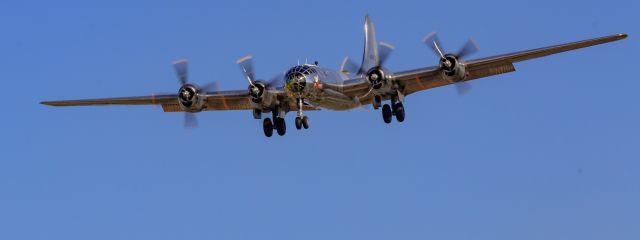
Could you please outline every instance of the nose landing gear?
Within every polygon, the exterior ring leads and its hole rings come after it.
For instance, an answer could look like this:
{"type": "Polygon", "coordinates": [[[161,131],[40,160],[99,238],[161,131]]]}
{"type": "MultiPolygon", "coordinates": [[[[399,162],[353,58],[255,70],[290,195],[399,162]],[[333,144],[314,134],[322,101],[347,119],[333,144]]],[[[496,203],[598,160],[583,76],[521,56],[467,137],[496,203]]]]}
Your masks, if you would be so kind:
{"type": "Polygon", "coordinates": [[[301,130],[302,128],[307,129],[309,128],[309,119],[307,116],[299,117],[300,116],[296,117],[295,122],[296,129],[301,130]]]}
{"type": "Polygon", "coordinates": [[[309,119],[308,117],[303,115],[303,101],[300,97],[297,102],[298,109],[297,116],[295,120],[295,123],[296,129],[301,130],[302,128],[307,129],[309,128],[309,119]]]}

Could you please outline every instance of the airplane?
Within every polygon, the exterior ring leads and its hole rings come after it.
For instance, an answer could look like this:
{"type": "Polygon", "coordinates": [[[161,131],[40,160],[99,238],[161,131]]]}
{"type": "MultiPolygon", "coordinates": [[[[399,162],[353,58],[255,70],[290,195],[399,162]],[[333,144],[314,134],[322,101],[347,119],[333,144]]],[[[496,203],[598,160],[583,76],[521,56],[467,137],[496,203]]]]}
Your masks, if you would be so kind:
{"type": "Polygon", "coordinates": [[[420,91],[453,84],[461,95],[470,90],[469,81],[515,71],[514,63],[623,39],[628,35],[624,33],[558,45],[470,60],[464,60],[479,49],[473,40],[469,40],[458,52],[450,53],[445,52],[435,32],[427,34],[422,40],[439,58],[439,65],[403,71],[390,71],[385,64],[394,47],[390,44],[376,41],[376,35],[373,23],[367,14],[364,26],[364,52],[359,66],[347,57],[343,59],[340,70],[334,70],[318,66],[317,62],[310,64],[297,64],[283,74],[268,81],[256,77],[251,56],[240,58],[237,62],[248,84],[247,90],[235,90],[219,91],[215,83],[205,85],[201,87],[188,81],[187,60],[180,60],[172,62],[181,86],[176,94],[167,94],[132,97],[53,101],[45,101],[40,104],[55,106],[122,105],[161,105],[164,112],[185,112],[185,127],[193,127],[197,125],[195,113],[203,111],[244,110],[251,110],[255,119],[262,119],[262,115],[271,113],[271,118],[267,117],[262,120],[265,137],[271,137],[275,128],[278,135],[283,136],[286,132],[285,114],[296,111],[295,126],[298,130],[309,128],[309,118],[303,112],[322,109],[344,111],[372,105],[375,110],[381,108],[383,121],[388,124],[392,122],[393,116],[399,122],[405,121],[405,109],[403,104],[405,97],[420,91]]]}

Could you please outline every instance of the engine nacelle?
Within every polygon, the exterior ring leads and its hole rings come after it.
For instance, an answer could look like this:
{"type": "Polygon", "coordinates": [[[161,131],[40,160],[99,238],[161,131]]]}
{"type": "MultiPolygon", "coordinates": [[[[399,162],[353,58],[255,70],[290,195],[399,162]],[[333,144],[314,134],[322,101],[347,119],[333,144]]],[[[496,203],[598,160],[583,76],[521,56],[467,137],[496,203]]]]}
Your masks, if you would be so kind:
{"type": "Polygon", "coordinates": [[[178,99],[179,105],[182,110],[186,112],[197,112],[202,111],[205,107],[205,103],[204,99],[200,94],[200,90],[197,86],[190,84],[184,84],[179,90],[178,95],[178,99]]]}
{"type": "Polygon", "coordinates": [[[258,81],[248,86],[248,93],[249,91],[250,99],[255,103],[261,103],[264,99],[264,95],[266,87],[265,83],[259,82],[258,81]]]}
{"type": "Polygon", "coordinates": [[[456,56],[452,54],[446,54],[440,61],[440,66],[442,70],[444,77],[450,79],[455,82],[462,81],[466,78],[466,74],[467,75],[464,62],[462,61],[456,56]]]}
{"type": "Polygon", "coordinates": [[[379,67],[376,67],[371,69],[367,72],[366,77],[367,81],[369,81],[370,85],[373,89],[380,89],[385,81],[387,80],[387,76],[384,72],[383,69],[379,67]]]}

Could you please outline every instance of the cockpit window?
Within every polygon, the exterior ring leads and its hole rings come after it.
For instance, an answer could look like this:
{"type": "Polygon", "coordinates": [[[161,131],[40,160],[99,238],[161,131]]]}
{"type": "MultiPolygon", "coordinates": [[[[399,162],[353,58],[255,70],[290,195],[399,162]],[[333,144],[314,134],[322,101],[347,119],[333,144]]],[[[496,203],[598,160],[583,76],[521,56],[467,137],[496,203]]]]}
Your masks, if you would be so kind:
{"type": "Polygon", "coordinates": [[[306,65],[301,65],[294,67],[287,72],[285,76],[287,80],[297,80],[306,76],[313,73],[316,73],[316,69],[310,66],[306,65]]]}
{"type": "Polygon", "coordinates": [[[313,67],[309,65],[299,65],[292,68],[285,74],[286,84],[287,88],[294,92],[303,92],[306,85],[306,80],[307,76],[313,74],[317,73],[317,70],[313,67]]]}

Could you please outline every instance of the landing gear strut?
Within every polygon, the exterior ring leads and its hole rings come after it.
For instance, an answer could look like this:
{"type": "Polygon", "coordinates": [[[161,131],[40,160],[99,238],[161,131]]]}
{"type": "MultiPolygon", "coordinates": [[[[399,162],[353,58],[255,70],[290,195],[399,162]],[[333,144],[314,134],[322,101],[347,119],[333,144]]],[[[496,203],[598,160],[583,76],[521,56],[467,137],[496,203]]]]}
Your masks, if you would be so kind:
{"type": "Polygon", "coordinates": [[[374,109],[376,109],[380,108],[382,104],[381,103],[382,101],[380,96],[375,96],[374,95],[372,104],[374,109]]]}
{"type": "Polygon", "coordinates": [[[303,100],[300,98],[297,103],[298,109],[297,116],[295,120],[295,123],[296,129],[301,130],[304,126],[304,129],[308,129],[309,127],[309,119],[308,117],[303,115],[303,100]]]}

